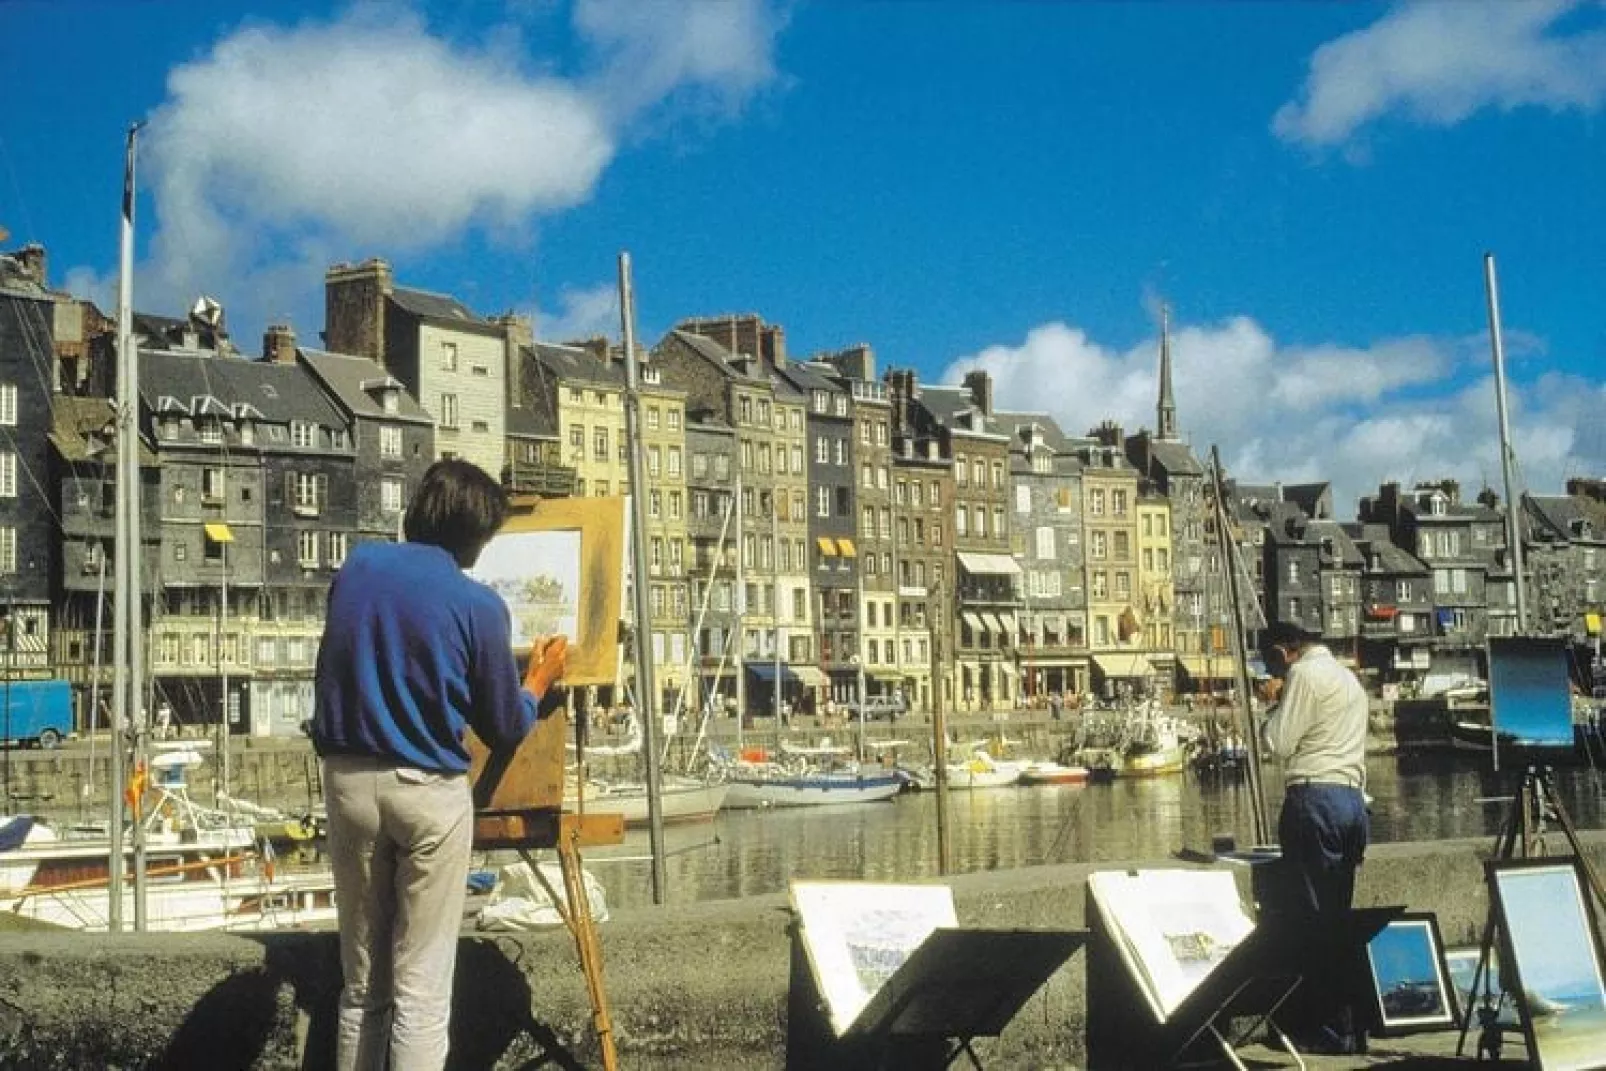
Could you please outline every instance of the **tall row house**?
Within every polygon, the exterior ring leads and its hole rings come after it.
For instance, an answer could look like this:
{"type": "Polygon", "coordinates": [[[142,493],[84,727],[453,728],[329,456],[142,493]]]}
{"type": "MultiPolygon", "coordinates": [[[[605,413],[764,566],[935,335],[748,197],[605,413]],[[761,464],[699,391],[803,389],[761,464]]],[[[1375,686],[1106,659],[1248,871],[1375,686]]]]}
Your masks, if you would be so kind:
{"type": "Polygon", "coordinates": [[[5,679],[47,676],[51,659],[51,575],[57,541],[54,496],[50,483],[53,382],[57,375],[56,340],[59,315],[77,308],[46,289],[44,250],[33,245],[0,258],[0,625],[0,655],[5,679]]]}
{"type": "Polygon", "coordinates": [[[771,370],[778,352],[784,361],[784,335],[754,316],[683,321],[657,344],[652,355],[665,384],[684,392],[686,408],[709,413],[733,429],[740,493],[741,531],[737,534],[743,579],[738,608],[742,620],[741,655],[747,708],[774,713],[777,701],[803,710],[812,705],[824,675],[812,664],[806,544],[807,469],[804,460],[803,398],[787,385],[777,399],[776,377],[771,370]],[[800,667],[787,664],[795,648],[804,655],[800,667]]]}
{"type": "Polygon", "coordinates": [[[1128,693],[1142,693],[1165,684],[1164,675],[1145,657],[1140,593],[1138,589],[1138,471],[1126,460],[1122,428],[1107,422],[1091,432],[1091,439],[1080,447],[1084,498],[1084,544],[1087,564],[1090,643],[1095,690],[1107,697],[1128,693]]]}
{"type": "Polygon", "coordinates": [[[897,600],[895,647],[897,667],[905,692],[919,708],[929,709],[939,701],[945,709],[954,710],[957,699],[955,661],[959,656],[952,612],[958,595],[954,558],[955,478],[951,441],[946,430],[920,402],[921,389],[913,370],[891,370],[885,376],[892,418],[892,463],[889,481],[905,487],[904,505],[897,508],[897,518],[883,512],[877,516],[881,538],[892,543],[892,564],[896,574],[897,600]],[[910,539],[897,541],[893,519],[908,520],[910,539]],[[926,533],[924,542],[914,540],[917,520],[926,533]]]}
{"type": "Polygon", "coordinates": [[[868,345],[861,344],[814,358],[849,396],[851,420],[849,456],[853,472],[853,526],[850,538],[857,554],[858,584],[855,611],[860,641],[858,652],[867,694],[879,696],[900,695],[912,706],[928,710],[930,679],[930,638],[922,608],[917,629],[911,606],[908,628],[899,626],[900,595],[893,550],[893,485],[902,486],[903,503],[924,503],[924,484],[913,492],[906,474],[894,480],[890,406],[886,386],[877,379],[874,354],[868,345]],[[902,666],[920,667],[920,671],[906,678],[902,666]]]}
{"type": "Polygon", "coordinates": [[[687,520],[689,597],[696,665],[696,687],[703,708],[715,711],[735,710],[738,702],[737,683],[743,673],[737,639],[741,633],[738,609],[740,537],[735,518],[738,481],[735,431],[711,411],[692,409],[687,412],[686,449],[690,459],[687,486],[690,513],[687,520]]]}
{"type": "Polygon", "coordinates": [[[1015,556],[1021,567],[1021,607],[1016,652],[1019,661],[1022,698],[1028,700],[1059,699],[1086,691],[1089,673],[1083,552],[1081,467],[1060,427],[1045,413],[996,412],[993,417],[1010,436],[1010,472],[1015,556]]]}
{"type": "Polygon", "coordinates": [[[1009,516],[1012,505],[1009,488],[1010,438],[993,418],[991,376],[980,371],[969,373],[961,387],[922,387],[917,394],[920,406],[941,429],[953,460],[954,490],[950,515],[953,532],[955,598],[948,606],[957,640],[955,693],[957,711],[998,711],[1013,707],[1019,695],[1017,654],[1020,567],[1013,558],[1009,516]]]}
{"type": "Polygon", "coordinates": [[[1606,604],[1606,481],[1569,479],[1565,496],[1524,495],[1526,569],[1533,580],[1527,595],[1528,629],[1584,641],[1600,635],[1602,607],[1606,604]]]}
{"type": "Polygon", "coordinates": [[[396,285],[389,262],[375,257],[356,265],[342,264],[329,268],[325,277],[326,317],[324,339],[326,349],[372,359],[403,383],[435,421],[437,457],[463,457],[494,475],[503,470],[506,449],[507,343],[509,324],[480,317],[452,297],[396,285]]]}
{"type": "Polygon", "coordinates": [[[1428,567],[1393,543],[1387,525],[1359,523],[1345,526],[1364,563],[1361,582],[1359,640],[1360,664],[1380,686],[1419,682],[1430,669],[1434,629],[1433,578],[1428,567]]]}
{"type": "Polygon", "coordinates": [[[806,399],[808,553],[812,566],[813,611],[819,666],[827,678],[827,699],[835,704],[862,699],[858,681],[862,660],[859,629],[861,576],[855,517],[854,421],[850,391],[835,378],[833,365],[790,362],[779,367],[778,375],[806,399]]]}

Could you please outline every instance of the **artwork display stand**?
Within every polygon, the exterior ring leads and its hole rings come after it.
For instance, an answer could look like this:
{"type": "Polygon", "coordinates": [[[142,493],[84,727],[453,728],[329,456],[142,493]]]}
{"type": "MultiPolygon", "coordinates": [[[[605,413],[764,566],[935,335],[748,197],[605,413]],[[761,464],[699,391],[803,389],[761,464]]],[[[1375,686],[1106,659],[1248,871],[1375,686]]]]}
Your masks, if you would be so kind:
{"type": "MultiPolygon", "coordinates": [[[[1571,858],[1577,862],[1598,908],[1606,912],[1606,891],[1579,839],[1576,827],[1556,790],[1552,770],[1547,767],[1529,766],[1525,771],[1497,840],[1491,863],[1542,857],[1571,858]],[[1544,826],[1547,814],[1554,816],[1567,842],[1568,852],[1553,855],[1544,851],[1544,826]]],[[[1460,1028],[1456,1054],[1462,1056],[1481,1002],[1493,996],[1490,983],[1492,957],[1499,928],[1491,868],[1488,912],[1480,944],[1479,957],[1460,1028]]],[[[1526,1023],[1530,1012],[1519,998],[1519,1012],[1526,1023]]]]}
{"type": "Polygon", "coordinates": [[[623,815],[611,813],[563,813],[563,764],[568,718],[560,712],[541,719],[512,755],[492,755],[471,734],[469,744],[476,813],[473,846],[477,850],[515,850],[540,882],[575,943],[605,1071],[617,1071],[618,1063],[603,975],[601,946],[583,876],[580,847],[623,843],[623,815]],[[563,889],[555,889],[534,857],[535,851],[556,849],[563,889]]]}
{"type": "Polygon", "coordinates": [[[965,1056],[973,1068],[983,1066],[971,1043],[977,1037],[997,1037],[1035,992],[1086,942],[1084,931],[934,929],[909,953],[843,1029],[833,1024],[829,987],[819,978],[820,955],[801,915],[792,924],[791,984],[789,991],[787,1067],[831,1066],[835,1071],[902,1069],[939,1071],[965,1056]]]}
{"type": "MultiPolygon", "coordinates": [[[[1239,1071],[1246,1071],[1238,1050],[1268,1032],[1303,1070],[1304,1058],[1277,1021],[1277,1014],[1311,968],[1311,936],[1294,923],[1270,917],[1258,924],[1167,1015],[1161,1012],[1142,973],[1112,918],[1089,886],[1086,916],[1089,920],[1088,966],[1087,1053],[1089,1066],[1138,1069],[1214,1064],[1224,1059],[1239,1071]]],[[[1386,907],[1353,910],[1349,930],[1339,941],[1323,941],[1324,948],[1337,948],[1361,957],[1368,942],[1405,909],[1386,907]]]]}

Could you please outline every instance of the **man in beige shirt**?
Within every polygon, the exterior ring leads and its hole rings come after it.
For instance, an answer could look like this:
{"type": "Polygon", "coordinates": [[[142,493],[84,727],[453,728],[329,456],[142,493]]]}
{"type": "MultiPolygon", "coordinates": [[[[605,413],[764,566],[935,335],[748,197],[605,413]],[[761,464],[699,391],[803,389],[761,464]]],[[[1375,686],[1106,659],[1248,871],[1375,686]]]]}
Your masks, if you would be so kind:
{"type": "MultiPolygon", "coordinates": [[[[1294,917],[1310,935],[1337,939],[1345,930],[1352,904],[1356,870],[1363,859],[1370,832],[1365,793],[1365,745],[1368,721],[1368,698],[1354,673],[1339,663],[1315,635],[1294,624],[1277,622],[1266,631],[1271,658],[1287,665],[1286,678],[1276,704],[1261,728],[1268,754],[1282,763],[1286,791],[1277,829],[1282,853],[1282,887],[1273,910],[1294,917]]],[[[1309,984],[1304,1002],[1314,1021],[1307,1022],[1304,1043],[1312,1050],[1345,1053],[1363,1050],[1365,1037],[1357,1032],[1340,985],[1309,984]]],[[[1336,977],[1337,964],[1329,964],[1329,978],[1336,977]]]]}

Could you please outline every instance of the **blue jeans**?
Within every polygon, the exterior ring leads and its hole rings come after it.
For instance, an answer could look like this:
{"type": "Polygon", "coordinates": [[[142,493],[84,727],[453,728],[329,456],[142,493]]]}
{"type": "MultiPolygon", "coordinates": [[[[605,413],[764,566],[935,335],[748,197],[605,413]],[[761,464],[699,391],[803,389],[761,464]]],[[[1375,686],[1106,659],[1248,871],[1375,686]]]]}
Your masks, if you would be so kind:
{"type": "Polygon", "coordinates": [[[1363,793],[1358,788],[1329,784],[1296,784],[1288,786],[1279,820],[1278,837],[1290,887],[1287,891],[1290,899],[1280,909],[1330,921],[1343,916],[1352,906],[1355,872],[1362,861],[1369,838],[1369,822],[1363,793]]]}
{"type": "Polygon", "coordinates": [[[1299,1032],[1326,1026],[1345,1036],[1354,1031],[1352,1006],[1357,983],[1353,966],[1345,961],[1352,951],[1344,946],[1347,918],[1352,906],[1356,870],[1363,859],[1369,836],[1369,822],[1363,793],[1357,788],[1332,784],[1294,784],[1287,787],[1279,820],[1278,837],[1282,852],[1273,886],[1264,898],[1263,915],[1276,915],[1296,923],[1304,939],[1309,966],[1304,982],[1285,1011],[1284,1023],[1299,1032]]]}

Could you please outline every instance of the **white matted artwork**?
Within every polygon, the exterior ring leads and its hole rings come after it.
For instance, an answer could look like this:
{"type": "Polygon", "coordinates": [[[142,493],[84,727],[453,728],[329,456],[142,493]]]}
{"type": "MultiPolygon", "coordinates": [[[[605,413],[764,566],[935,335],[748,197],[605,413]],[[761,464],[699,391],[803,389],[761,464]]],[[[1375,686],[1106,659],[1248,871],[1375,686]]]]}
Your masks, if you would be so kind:
{"type": "Polygon", "coordinates": [[[1251,933],[1255,925],[1245,912],[1232,874],[1227,871],[1176,870],[1104,871],[1089,875],[1089,888],[1130,968],[1139,981],[1159,1021],[1165,1021],[1209,974],[1251,933]]]}
{"type": "Polygon", "coordinates": [[[578,628],[581,569],[581,533],[577,529],[501,533],[488,544],[470,574],[497,592],[509,607],[513,647],[528,648],[537,637],[562,634],[573,644],[579,640],[578,628]]]}
{"type": "Polygon", "coordinates": [[[803,881],[791,884],[791,900],[800,920],[803,945],[820,994],[825,1001],[832,1027],[839,1036],[847,1030],[879,989],[935,930],[958,926],[951,890],[945,886],[803,881]]]}

